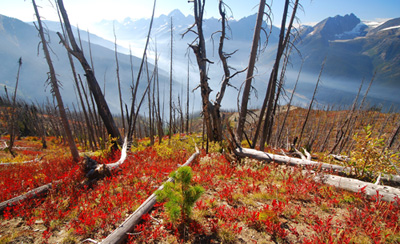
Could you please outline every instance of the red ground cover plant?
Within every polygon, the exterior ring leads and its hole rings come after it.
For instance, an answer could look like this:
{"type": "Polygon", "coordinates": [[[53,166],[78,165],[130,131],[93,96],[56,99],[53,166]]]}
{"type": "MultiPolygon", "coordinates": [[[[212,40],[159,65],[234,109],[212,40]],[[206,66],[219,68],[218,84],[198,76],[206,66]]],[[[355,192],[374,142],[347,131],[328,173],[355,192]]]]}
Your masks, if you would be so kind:
{"type": "Polygon", "coordinates": [[[224,156],[218,153],[207,155],[203,153],[198,164],[192,165],[195,174],[194,181],[202,186],[207,190],[203,197],[196,203],[193,214],[193,220],[199,226],[195,229],[202,231],[191,230],[189,222],[189,230],[186,236],[177,235],[175,230],[170,228],[168,220],[157,207],[157,215],[150,214],[158,219],[149,218],[143,221],[147,226],[146,231],[138,232],[131,236],[131,243],[145,240],[158,243],[162,240],[195,243],[203,241],[209,243],[249,243],[253,242],[290,243],[377,243],[396,242],[400,241],[400,234],[399,205],[384,202],[374,199],[365,199],[361,193],[355,194],[340,190],[314,182],[310,177],[299,169],[271,164],[263,165],[258,162],[249,160],[242,165],[231,165],[224,156]],[[158,239],[149,229],[164,230],[158,239]],[[151,232],[151,239],[147,234],[151,232]]]}
{"type": "MultiPolygon", "coordinates": [[[[3,215],[4,220],[20,219],[33,229],[33,225],[40,223],[46,228],[40,237],[54,243],[53,235],[57,235],[62,229],[68,231],[70,239],[78,240],[85,238],[92,238],[101,239],[106,236],[144,201],[160,185],[167,179],[169,173],[177,168],[178,163],[182,164],[189,156],[185,150],[175,153],[173,157],[165,158],[158,156],[156,150],[148,147],[131,155],[122,166],[120,172],[99,182],[90,189],[81,184],[84,179],[80,166],[67,159],[54,159],[40,163],[26,164],[17,164],[0,167],[0,185],[4,190],[0,195],[1,201],[7,200],[34,188],[50,182],[58,182],[51,190],[47,197],[28,200],[17,206],[6,208],[3,215]]],[[[106,158],[94,157],[99,163],[108,163],[115,162],[120,156],[119,152],[106,158]]]]}
{"type": "MultiPolygon", "coordinates": [[[[200,184],[206,191],[200,199],[196,202],[191,219],[183,223],[172,223],[164,211],[164,203],[158,203],[150,213],[142,217],[142,221],[129,236],[128,243],[255,243],[259,242],[296,243],[393,243],[400,242],[400,230],[399,209],[400,201],[396,204],[380,201],[379,196],[374,199],[365,199],[362,193],[354,194],[314,182],[310,176],[299,169],[260,162],[252,160],[245,160],[240,164],[233,164],[226,159],[217,146],[213,153],[206,155],[203,150],[198,159],[191,164],[194,184],[200,184]]],[[[139,141],[118,173],[98,182],[91,188],[82,185],[84,178],[79,166],[61,155],[58,159],[56,154],[39,163],[4,166],[0,167],[0,200],[4,201],[43,184],[59,181],[51,190],[49,196],[26,201],[14,207],[6,209],[0,219],[0,243],[15,241],[24,242],[33,241],[55,243],[78,243],[87,238],[91,238],[99,241],[111,232],[168,178],[169,173],[177,169],[178,164],[183,164],[194,151],[193,145],[185,147],[180,139],[168,146],[168,142],[159,146],[147,147],[147,140],[139,141]]],[[[99,163],[115,162],[119,157],[119,152],[104,157],[94,157],[99,163]]]]}

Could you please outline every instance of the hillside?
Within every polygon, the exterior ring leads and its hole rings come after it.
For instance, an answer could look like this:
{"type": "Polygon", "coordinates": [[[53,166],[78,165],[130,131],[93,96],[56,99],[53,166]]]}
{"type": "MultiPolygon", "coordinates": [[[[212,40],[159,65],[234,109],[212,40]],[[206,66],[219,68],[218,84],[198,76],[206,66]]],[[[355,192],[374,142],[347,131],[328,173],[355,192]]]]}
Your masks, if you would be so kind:
{"type": "MultiPolygon", "coordinates": [[[[2,64],[0,67],[0,82],[1,86],[7,86],[7,89],[10,94],[14,91],[19,58],[22,57],[22,63],[18,93],[18,97],[28,101],[37,102],[41,103],[46,102],[47,98],[51,101],[50,89],[46,83],[47,77],[48,67],[46,63],[39,43],[40,39],[34,26],[15,19],[4,16],[0,16],[0,60],[2,64]]],[[[119,109],[119,102],[116,69],[115,55],[114,51],[98,44],[106,45],[108,47],[113,47],[112,43],[98,37],[90,36],[97,44],[91,44],[91,52],[96,76],[100,86],[103,90],[107,101],[111,109],[114,113],[118,113],[119,109]]],[[[70,106],[77,101],[74,89],[74,83],[70,66],[65,48],[59,43],[59,39],[55,32],[49,30],[48,34],[52,51],[52,56],[58,78],[62,86],[61,93],[66,104],[70,106]]],[[[125,103],[130,104],[131,98],[132,74],[129,55],[119,53],[118,55],[122,92],[122,96],[125,103]]],[[[161,92],[169,87],[169,81],[168,74],[160,68],[159,73],[159,80],[161,92]]],[[[140,59],[136,57],[132,57],[134,78],[136,77],[140,63],[140,59]]],[[[82,42],[83,49],[88,60],[90,60],[90,51],[88,42],[84,41],[87,37],[82,42]]],[[[138,94],[142,94],[147,85],[147,77],[143,75],[138,94]]],[[[84,73],[79,63],[75,59],[75,66],[82,79],[84,73]]],[[[154,70],[154,66],[150,64],[149,67],[150,73],[154,70]]],[[[4,89],[1,89],[0,94],[4,94],[4,89]]],[[[56,24],[50,25],[55,28],[56,24]]],[[[83,31],[82,35],[87,34],[83,31]]]]}
{"type": "MultiPolygon", "coordinates": [[[[392,104],[400,104],[397,92],[400,88],[399,78],[400,74],[398,56],[399,45],[398,36],[397,19],[390,20],[377,26],[367,25],[368,21],[363,21],[353,14],[342,16],[329,17],[313,26],[302,26],[300,30],[300,37],[296,47],[304,59],[303,71],[299,81],[298,94],[295,98],[298,105],[306,105],[313,91],[321,66],[322,61],[327,58],[322,77],[323,81],[317,95],[319,103],[323,105],[347,105],[351,104],[362,80],[365,79],[365,83],[369,82],[375,70],[377,73],[369,97],[369,101],[374,104],[381,104],[387,108],[392,104]]],[[[174,61],[178,73],[183,72],[187,62],[187,44],[193,42],[194,34],[188,33],[185,37],[181,36],[193,22],[193,15],[184,16],[179,10],[174,10],[168,15],[162,15],[154,20],[154,36],[159,47],[169,50],[171,17],[174,25],[174,40],[175,44],[174,61]]],[[[229,64],[238,70],[245,68],[247,65],[256,15],[252,15],[241,19],[230,19],[228,37],[225,46],[226,53],[237,51],[229,60],[229,64]]],[[[121,22],[115,21],[103,21],[97,24],[94,33],[103,33],[107,39],[113,39],[112,25],[115,24],[116,32],[123,42],[141,46],[146,35],[144,23],[149,23],[148,19],[133,20],[128,18],[121,22]]],[[[265,93],[265,80],[267,80],[271,65],[275,57],[279,28],[275,26],[271,27],[264,22],[264,27],[269,34],[267,47],[258,60],[254,86],[260,95],[265,93]]],[[[217,46],[218,32],[220,23],[216,18],[204,19],[204,30],[207,41],[208,55],[211,61],[218,63],[217,46]]],[[[294,85],[301,60],[295,51],[291,58],[291,65],[287,71],[285,88],[290,91],[294,85]]],[[[210,79],[210,84],[217,87],[221,78],[220,64],[210,65],[209,75],[210,79]]],[[[228,89],[228,101],[223,103],[227,109],[235,109],[230,101],[236,97],[236,91],[228,89]]],[[[168,68],[169,53],[165,50],[161,57],[161,65],[168,68]]],[[[234,87],[240,87],[245,77],[240,75],[231,80],[234,87]]],[[[262,99],[255,98],[251,101],[254,107],[260,106],[262,99]]],[[[196,71],[192,70],[192,77],[196,79],[196,71]]],[[[261,43],[265,43],[265,37],[263,33],[261,43]]],[[[185,80],[178,76],[178,80],[185,80]]]]}
{"type": "Polygon", "coordinates": [[[301,33],[301,40],[298,44],[298,47],[303,54],[305,59],[304,65],[305,71],[316,72],[320,69],[320,65],[325,57],[327,58],[326,64],[324,72],[328,76],[352,80],[370,79],[376,70],[375,82],[384,87],[398,88],[400,79],[400,55],[399,51],[400,43],[398,39],[400,32],[399,24],[400,18],[389,20],[376,27],[369,27],[353,14],[349,15],[330,17],[311,27],[304,28],[301,33]]]}

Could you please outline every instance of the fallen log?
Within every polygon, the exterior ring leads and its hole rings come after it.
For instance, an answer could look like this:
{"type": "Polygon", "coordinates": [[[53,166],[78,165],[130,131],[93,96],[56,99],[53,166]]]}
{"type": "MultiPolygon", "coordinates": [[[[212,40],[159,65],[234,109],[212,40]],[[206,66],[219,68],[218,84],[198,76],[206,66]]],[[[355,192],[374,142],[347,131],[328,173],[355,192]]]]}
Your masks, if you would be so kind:
{"type": "Polygon", "coordinates": [[[7,166],[12,165],[25,164],[39,162],[43,159],[43,156],[39,157],[32,160],[20,162],[16,162],[4,163],[0,162],[0,166],[7,166]]]}
{"type": "Polygon", "coordinates": [[[309,166],[312,168],[320,168],[326,170],[330,170],[338,172],[350,173],[350,168],[337,165],[335,165],[319,162],[309,160],[305,159],[300,159],[291,157],[268,153],[260,151],[254,149],[242,148],[236,148],[234,151],[235,155],[242,157],[247,157],[252,158],[263,161],[274,161],[278,163],[282,163],[287,164],[293,166],[309,166]]]}
{"type": "MultiPolygon", "coordinates": [[[[351,172],[351,168],[319,162],[311,161],[310,160],[293,158],[264,152],[253,149],[241,148],[235,148],[234,153],[240,157],[248,157],[263,161],[272,161],[293,166],[309,166],[312,170],[313,168],[329,170],[340,173],[345,173],[347,174],[351,172]]],[[[362,188],[365,187],[367,195],[376,195],[377,192],[382,195],[384,200],[394,201],[395,197],[400,195],[400,190],[396,188],[387,186],[382,186],[353,179],[332,175],[328,174],[324,176],[320,176],[315,180],[321,181],[327,184],[331,184],[344,189],[357,192],[362,188]]],[[[380,179],[384,182],[393,182],[399,184],[400,182],[400,176],[394,175],[384,175],[382,174],[380,179]]]]}
{"type": "Polygon", "coordinates": [[[0,213],[2,213],[3,212],[5,208],[14,206],[27,199],[29,199],[39,197],[47,194],[52,187],[52,183],[51,183],[44,185],[27,192],[27,193],[24,194],[13,198],[8,200],[1,203],[0,204],[0,213]]]}
{"type": "Polygon", "coordinates": [[[315,181],[334,186],[338,188],[354,192],[361,192],[370,197],[376,196],[378,193],[382,197],[381,199],[388,202],[393,202],[397,200],[395,198],[400,199],[400,189],[388,186],[383,186],[354,179],[333,175],[320,175],[313,177],[315,181]]]}
{"type": "MultiPolygon", "coordinates": [[[[142,216],[150,211],[153,207],[157,201],[157,198],[154,192],[150,197],[147,198],[145,202],[136,209],[134,213],[133,213],[119,226],[108,236],[100,243],[105,244],[123,243],[127,237],[127,233],[130,233],[139,222],[142,216]]],[[[196,151],[184,164],[179,166],[180,167],[189,165],[200,153],[196,146],[196,151]]],[[[165,187],[163,183],[157,190],[161,190],[165,187]]],[[[165,182],[170,182],[174,179],[170,178],[165,182]]]]}

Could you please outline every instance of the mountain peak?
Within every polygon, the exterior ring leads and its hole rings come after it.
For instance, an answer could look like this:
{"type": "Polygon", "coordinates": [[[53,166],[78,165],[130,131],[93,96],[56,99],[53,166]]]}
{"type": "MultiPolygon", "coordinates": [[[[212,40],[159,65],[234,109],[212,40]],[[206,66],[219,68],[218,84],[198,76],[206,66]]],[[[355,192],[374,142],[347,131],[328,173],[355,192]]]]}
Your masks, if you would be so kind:
{"type": "Polygon", "coordinates": [[[168,16],[169,17],[179,18],[183,18],[185,17],[182,12],[178,9],[175,9],[169,13],[168,16]]]}
{"type": "Polygon", "coordinates": [[[355,15],[352,12],[351,14],[347,14],[343,16],[339,15],[332,17],[327,18],[316,25],[313,32],[314,34],[316,33],[320,34],[323,39],[327,40],[332,40],[343,39],[354,38],[354,36],[365,35],[364,31],[367,26],[361,22],[361,20],[355,15]]]}

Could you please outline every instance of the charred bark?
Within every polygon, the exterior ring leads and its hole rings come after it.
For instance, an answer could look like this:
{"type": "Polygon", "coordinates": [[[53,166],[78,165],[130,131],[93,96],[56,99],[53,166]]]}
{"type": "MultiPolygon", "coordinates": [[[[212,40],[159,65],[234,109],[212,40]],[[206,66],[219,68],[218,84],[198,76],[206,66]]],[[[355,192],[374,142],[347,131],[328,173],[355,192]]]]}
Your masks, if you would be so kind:
{"type": "Polygon", "coordinates": [[[65,27],[72,49],[66,44],[66,41],[59,32],[58,34],[61,41],[69,52],[76,58],[77,58],[85,72],[85,74],[89,88],[96,102],[98,112],[103,121],[104,124],[109,135],[114,138],[117,138],[120,144],[122,144],[122,139],[118,129],[115,123],[110,110],[104,97],[93,71],[91,67],[87,61],[82,51],[78,46],[75,40],[69,20],[67,13],[62,0],[56,0],[61,13],[64,23],[65,27]]]}
{"type": "Polygon", "coordinates": [[[56,98],[61,119],[68,142],[71,151],[72,157],[75,162],[79,162],[80,158],[78,150],[75,143],[65,110],[63,102],[59,89],[55,71],[50,55],[47,45],[47,41],[45,38],[40,16],[36,5],[35,0],[32,0],[32,2],[38,22],[38,29],[40,37],[42,42],[42,46],[49,69],[49,78],[51,85],[53,94],[56,98]]]}

